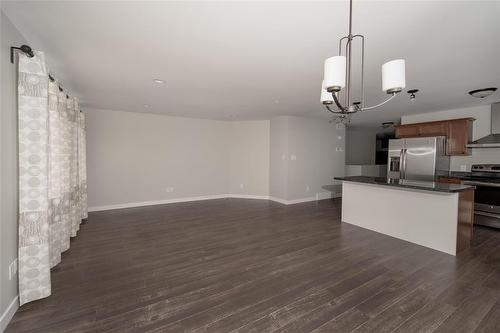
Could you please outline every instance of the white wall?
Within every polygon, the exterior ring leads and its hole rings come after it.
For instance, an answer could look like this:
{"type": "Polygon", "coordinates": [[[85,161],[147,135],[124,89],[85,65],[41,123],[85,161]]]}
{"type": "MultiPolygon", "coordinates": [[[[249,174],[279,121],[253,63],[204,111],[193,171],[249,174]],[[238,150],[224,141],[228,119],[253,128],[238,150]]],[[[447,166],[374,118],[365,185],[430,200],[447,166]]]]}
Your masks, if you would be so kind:
{"type": "Polygon", "coordinates": [[[268,196],[269,191],[270,125],[270,121],[241,121],[227,123],[228,129],[228,143],[230,147],[229,162],[229,178],[228,193],[233,194],[245,195],[268,196]]]}
{"type": "Polygon", "coordinates": [[[345,174],[347,176],[359,176],[380,177],[386,177],[387,175],[387,165],[346,165],[345,174]]]}
{"type": "MultiPolygon", "coordinates": [[[[491,105],[484,105],[475,107],[467,108],[455,109],[411,115],[402,116],[401,120],[402,124],[406,124],[430,121],[472,117],[476,119],[473,123],[473,141],[491,134],[491,105]]],[[[465,170],[470,171],[471,165],[479,163],[500,163],[500,148],[490,148],[486,149],[472,149],[472,156],[452,156],[450,166],[451,170],[458,171],[465,170]]]]}
{"type": "MultiPolygon", "coordinates": [[[[271,177],[270,192],[272,196],[284,199],[290,202],[329,197],[331,193],[322,188],[325,185],[337,184],[332,180],[336,176],[343,176],[345,165],[345,129],[343,125],[338,130],[335,124],[331,124],[323,120],[312,118],[285,116],[271,119],[271,177]]],[[[340,186],[338,186],[336,194],[340,194],[340,186]]]]}
{"type": "MultiPolygon", "coordinates": [[[[338,130],[336,124],[332,124],[324,120],[314,118],[294,117],[289,117],[288,126],[289,131],[288,144],[289,159],[288,176],[288,187],[287,200],[294,200],[311,197],[315,197],[318,195],[330,194],[321,187],[325,185],[330,185],[334,183],[333,178],[336,176],[343,176],[345,167],[345,128],[342,124],[338,130]]],[[[340,187],[336,189],[340,194],[340,187]]]]}
{"type": "Polygon", "coordinates": [[[376,136],[380,129],[378,128],[364,127],[366,128],[358,127],[348,127],[346,131],[346,165],[371,165],[375,164],[376,156],[376,136]]]}
{"type": "Polygon", "coordinates": [[[160,115],[103,110],[87,110],[87,147],[89,206],[93,208],[129,204],[153,202],[186,198],[213,196],[231,193],[269,196],[269,121],[232,122],[175,117],[160,115]]]}
{"type": "Polygon", "coordinates": [[[8,268],[9,264],[17,257],[17,216],[18,212],[17,157],[17,92],[16,88],[17,78],[17,66],[10,63],[10,47],[26,44],[24,38],[1,11],[1,119],[0,124],[1,128],[0,143],[1,168],[0,187],[0,313],[0,317],[5,314],[0,326],[1,331],[17,308],[17,275],[9,281],[8,268]],[[7,309],[11,311],[6,313],[7,309]],[[9,308],[12,303],[13,307],[9,308]]]}
{"type": "MultiPolygon", "coordinates": [[[[102,209],[196,198],[202,198],[230,195],[266,198],[270,196],[286,203],[330,197],[331,193],[321,186],[334,184],[333,177],[344,175],[345,161],[345,129],[320,119],[299,117],[278,117],[268,121],[239,121],[235,122],[208,120],[106,110],[87,110],[87,149],[89,205],[92,209],[102,209]]],[[[340,194],[340,185],[336,189],[340,194]]]]}
{"type": "Polygon", "coordinates": [[[270,124],[270,196],[284,199],[287,197],[288,175],[288,117],[276,117],[271,119],[270,124]]]}

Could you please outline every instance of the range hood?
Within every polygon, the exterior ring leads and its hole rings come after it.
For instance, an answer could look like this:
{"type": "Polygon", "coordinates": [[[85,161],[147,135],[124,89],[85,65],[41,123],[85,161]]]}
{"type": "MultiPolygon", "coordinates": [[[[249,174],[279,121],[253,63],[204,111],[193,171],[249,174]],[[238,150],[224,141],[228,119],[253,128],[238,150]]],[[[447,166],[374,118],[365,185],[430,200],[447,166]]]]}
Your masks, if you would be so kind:
{"type": "Polygon", "coordinates": [[[500,101],[499,103],[495,103],[491,105],[491,134],[487,136],[475,141],[472,143],[467,145],[468,148],[500,148],[500,101]]]}

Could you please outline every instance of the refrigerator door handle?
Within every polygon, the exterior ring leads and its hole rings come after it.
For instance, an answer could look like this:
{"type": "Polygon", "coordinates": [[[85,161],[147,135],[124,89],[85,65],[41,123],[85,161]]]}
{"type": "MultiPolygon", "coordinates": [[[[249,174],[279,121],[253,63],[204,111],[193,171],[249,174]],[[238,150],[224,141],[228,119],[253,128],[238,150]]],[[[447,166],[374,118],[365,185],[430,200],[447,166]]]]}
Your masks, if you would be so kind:
{"type": "Polygon", "coordinates": [[[404,149],[401,149],[400,152],[400,159],[399,174],[399,178],[402,179],[403,179],[404,160],[404,149]]]}
{"type": "Polygon", "coordinates": [[[403,172],[404,164],[403,166],[404,160],[403,161],[404,155],[404,149],[401,149],[400,152],[400,157],[399,162],[400,160],[399,171],[399,179],[403,179],[403,172]]]}
{"type": "Polygon", "coordinates": [[[402,149],[401,156],[401,166],[400,179],[405,179],[406,177],[406,163],[407,149],[405,148],[406,149],[402,149]]]}

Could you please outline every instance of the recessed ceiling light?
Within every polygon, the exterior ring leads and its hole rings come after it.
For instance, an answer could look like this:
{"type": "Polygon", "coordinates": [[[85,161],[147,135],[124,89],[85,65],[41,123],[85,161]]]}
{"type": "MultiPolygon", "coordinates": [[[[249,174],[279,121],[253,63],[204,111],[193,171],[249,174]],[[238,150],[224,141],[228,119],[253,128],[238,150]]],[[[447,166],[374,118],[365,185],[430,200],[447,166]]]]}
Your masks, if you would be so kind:
{"type": "Polygon", "coordinates": [[[153,79],[153,82],[159,84],[164,84],[165,82],[165,80],[159,79],[153,79]]]}
{"type": "Polygon", "coordinates": [[[478,98],[484,98],[494,93],[497,89],[496,87],[489,87],[491,88],[486,88],[474,90],[467,92],[472,96],[478,98]]]}

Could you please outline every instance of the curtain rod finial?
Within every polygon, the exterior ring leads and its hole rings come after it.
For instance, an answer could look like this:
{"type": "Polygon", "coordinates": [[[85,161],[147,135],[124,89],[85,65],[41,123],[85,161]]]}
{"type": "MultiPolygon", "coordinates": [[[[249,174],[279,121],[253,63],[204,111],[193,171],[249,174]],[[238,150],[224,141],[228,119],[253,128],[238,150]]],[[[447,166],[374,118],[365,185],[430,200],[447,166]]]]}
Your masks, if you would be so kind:
{"type": "Polygon", "coordinates": [[[14,63],[14,50],[19,50],[26,54],[27,56],[31,58],[34,57],[34,53],[31,47],[27,45],[23,45],[19,47],[14,47],[13,45],[10,49],[10,57],[11,63],[14,63]]]}

